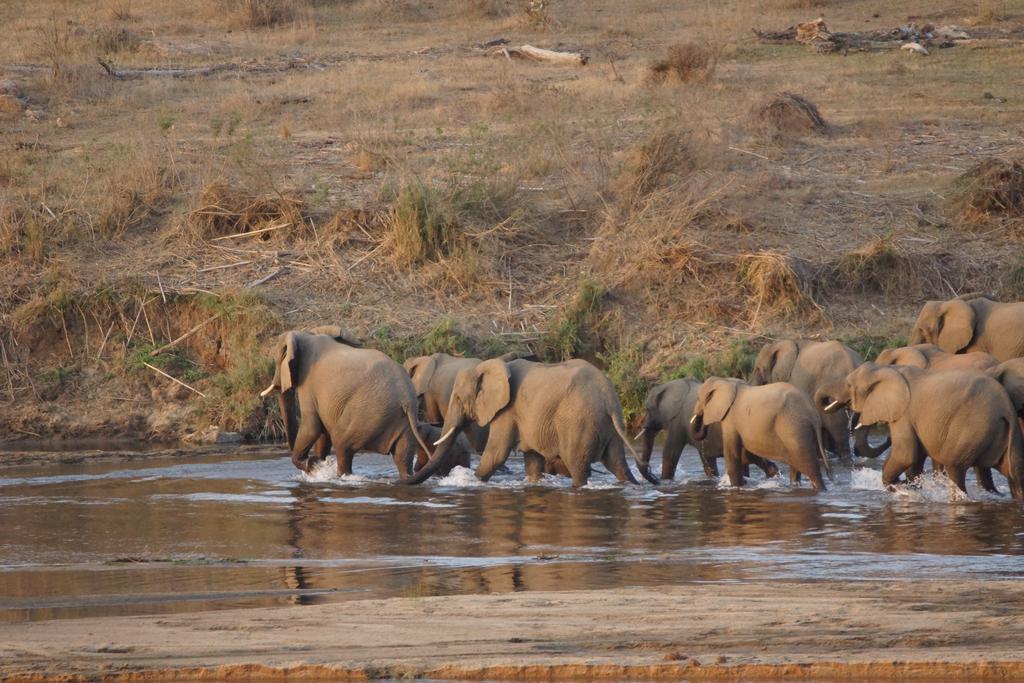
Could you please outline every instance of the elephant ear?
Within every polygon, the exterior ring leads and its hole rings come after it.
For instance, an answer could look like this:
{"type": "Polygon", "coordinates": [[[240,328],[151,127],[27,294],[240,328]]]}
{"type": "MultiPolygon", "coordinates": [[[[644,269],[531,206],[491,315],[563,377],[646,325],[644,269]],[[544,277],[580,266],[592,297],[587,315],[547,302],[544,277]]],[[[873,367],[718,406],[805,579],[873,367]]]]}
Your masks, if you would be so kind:
{"type": "Polygon", "coordinates": [[[938,327],[938,337],[936,342],[941,349],[949,353],[956,353],[967,347],[973,338],[976,314],[973,308],[966,301],[955,299],[942,304],[938,327]]]}
{"type": "Polygon", "coordinates": [[[412,358],[405,361],[404,366],[410,376],[417,396],[421,396],[425,393],[437,366],[437,358],[435,355],[412,358]]]}
{"type": "Polygon", "coordinates": [[[510,400],[510,373],[505,363],[497,358],[480,363],[475,369],[477,381],[475,402],[474,400],[476,421],[481,426],[487,425],[497,413],[507,406],[510,400]]]}
{"type": "Polygon", "coordinates": [[[883,367],[876,370],[870,377],[862,398],[859,402],[861,424],[869,425],[880,422],[891,423],[900,419],[906,411],[910,401],[910,387],[904,375],[895,369],[883,367]]]}
{"type": "Polygon", "coordinates": [[[736,399],[738,382],[725,380],[713,380],[705,393],[703,420],[705,424],[720,422],[726,417],[736,399]]]}
{"type": "Polygon", "coordinates": [[[309,333],[330,336],[336,341],[360,349],[363,345],[360,340],[339,325],[322,325],[310,328],[309,333]]]}
{"type": "Polygon", "coordinates": [[[921,350],[914,348],[901,348],[892,350],[891,361],[888,363],[882,363],[879,359],[878,364],[909,366],[925,369],[929,366],[929,359],[921,350]]]}
{"type": "Polygon", "coordinates": [[[299,352],[299,334],[293,331],[286,334],[280,349],[278,361],[280,373],[280,391],[285,392],[291,389],[297,384],[298,378],[299,352]]]}
{"type": "Polygon", "coordinates": [[[799,354],[799,348],[797,342],[793,340],[785,340],[774,343],[769,368],[767,382],[773,382],[788,381],[792,375],[793,370],[799,354]]]}

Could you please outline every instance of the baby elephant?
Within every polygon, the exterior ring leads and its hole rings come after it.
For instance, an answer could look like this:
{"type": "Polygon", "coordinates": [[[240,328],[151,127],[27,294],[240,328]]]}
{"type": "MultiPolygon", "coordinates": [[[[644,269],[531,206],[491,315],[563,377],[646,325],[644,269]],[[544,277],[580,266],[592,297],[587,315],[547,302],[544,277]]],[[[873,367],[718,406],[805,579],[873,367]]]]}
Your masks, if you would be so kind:
{"type": "Polygon", "coordinates": [[[807,396],[791,384],[780,382],[755,387],[735,379],[709,378],[701,387],[690,424],[697,432],[713,424],[721,424],[723,449],[727,473],[733,486],[743,485],[742,466],[747,451],[785,462],[790,466],[792,482],[799,482],[801,474],[806,475],[816,490],[826,490],[819,463],[823,464],[831,479],[832,474],[821,441],[821,419],[807,396]]]}
{"type": "MultiPolygon", "coordinates": [[[[465,434],[459,434],[452,445],[449,458],[443,466],[439,468],[437,472],[439,476],[447,476],[455,466],[470,468],[472,447],[469,440],[465,434]]],[[[432,444],[440,438],[442,434],[441,427],[425,423],[418,423],[418,429],[421,439],[427,444],[432,444]]],[[[427,452],[421,445],[417,450],[414,471],[418,471],[428,462],[432,452],[427,452]]]]}
{"type": "MultiPolygon", "coordinates": [[[[661,478],[673,480],[681,454],[687,443],[698,448],[705,475],[716,478],[719,474],[716,459],[722,457],[721,430],[719,424],[696,433],[688,422],[693,414],[702,382],[691,379],[678,379],[653,387],[646,397],[644,426],[636,439],[643,438],[642,461],[649,464],[657,435],[662,429],[668,433],[662,453],[661,478]]],[[[750,453],[748,461],[762,469],[767,477],[775,476],[779,470],[773,463],[750,453]]]]}

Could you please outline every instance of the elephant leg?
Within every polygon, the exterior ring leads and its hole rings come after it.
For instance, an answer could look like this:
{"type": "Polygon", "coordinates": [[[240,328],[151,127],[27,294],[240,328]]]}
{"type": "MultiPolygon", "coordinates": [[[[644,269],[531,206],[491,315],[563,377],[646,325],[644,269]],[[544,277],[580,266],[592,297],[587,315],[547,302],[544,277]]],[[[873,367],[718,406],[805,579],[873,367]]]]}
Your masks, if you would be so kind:
{"type": "Polygon", "coordinates": [[[717,464],[717,459],[709,456],[705,454],[703,448],[700,448],[700,458],[705,476],[710,477],[719,477],[719,472],[717,464]]]}
{"type": "Polygon", "coordinates": [[[945,468],[948,477],[962,492],[966,493],[966,468],[959,465],[950,465],[945,468]]]}
{"type": "MultiPolygon", "coordinates": [[[[410,429],[405,429],[402,434],[393,445],[391,454],[400,478],[404,479],[410,477],[413,471],[413,461],[417,459],[420,448],[418,442],[410,429]]],[[[437,470],[440,476],[444,476],[448,473],[442,469],[437,470]]]]}
{"type": "Polygon", "coordinates": [[[685,436],[675,425],[670,425],[665,445],[662,452],[661,473],[661,478],[670,480],[674,479],[675,474],[680,456],[686,442],[685,436]]]}
{"type": "Polygon", "coordinates": [[[534,451],[524,451],[523,457],[527,481],[534,482],[539,481],[545,469],[545,460],[543,456],[534,451]]]}
{"type": "Polygon", "coordinates": [[[766,478],[772,478],[778,476],[779,470],[776,464],[771,461],[749,452],[746,452],[746,459],[752,464],[756,466],[764,472],[766,478]]]}
{"type": "Polygon", "coordinates": [[[571,473],[562,460],[556,456],[555,458],[545,461],[544,470],[546,474],[569,477],[571,477],[571,473]]]}
{"type": "Polygon", "coordinates": [[[799,469],[793,466],[790,466],[790,483],[795,486],[799,485],[802,480],[802,474],[799,469]]]}
{"type": "Polygon", "coordinates": [[[584,486],[588,483],[591,472],[591,467],[589,462],[574,460],[574,466],[569,466],[572,479],[572,487],[579,488],[584,486]]]}
{"type": "Polygon", "coordinates": [[[504,464],[515,445],[516,437],[514,429],[503,425],[500,429],[492,423],[486,447],[476,470],[476,476],[483,481],[489,480],[496,470],[504,464]]]}
{"type": "Polygon", "coordinates": [[[723,433],[723,453],[725,461],[726,472],[729,477],[730,485],[734,487],[742,486],[744,482],[742,471],[743,448],[738,435],[723,433]]]}
{"type": "Polygon", "coordinates": [[[322,462],[326,460],[330,452],[332,446],[332,442],[329,434],[325,431],[316,442],[313,452],[318,461],[322,462]]]}
{"type": "Polygon", "coordinates": [[[991,468],[980,466],[975,466],[974,469],[978,483],[985,491],[999,495],[1001,495],[1001,493],[995,484],[992,476],[992,472],[991,468]]]}
{"type": "Polygon", "coordinates": [[[303,415],[295,440],[291,455],[292,462],[295,467],[308,473],[311,467],[308,457],[309,451],[320,438],[323,432],[322,422],[315,414],[303,415]]]}
{"type": "Polygon", "coordinates": [[[616,476],[617,480],[621,483],[626,483],[639,484],[629,467],[625,457],[625,450],[622,441],[617,438],[613,438],[606,447],[602,457],[602,462],[609,471],[616,476]]]}

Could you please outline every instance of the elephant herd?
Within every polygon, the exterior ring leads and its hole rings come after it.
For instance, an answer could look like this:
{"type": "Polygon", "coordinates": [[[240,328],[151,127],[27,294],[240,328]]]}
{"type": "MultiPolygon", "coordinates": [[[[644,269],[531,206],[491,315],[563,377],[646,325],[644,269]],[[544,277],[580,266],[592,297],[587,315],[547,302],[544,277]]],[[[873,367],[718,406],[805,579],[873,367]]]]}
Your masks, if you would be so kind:
{"type": "Polygon", "coordinates": [[[995,492],[992,469],[1006,477],[1013,497],[1024,500],[1024,303],[1000,303],[982,297],[925,303],[910,335],[910,346],[885,350],[871,363],[838,341],[782,340],[766,345],[758,355],[748,381],[727,378],[679,379],[653,387],[646,398],[641,453],[634,450],[625,432],[621,402],[606,374],[582,359],[547,365],[515,354],[484,360],[440,354],[411,358],[402,367],[381,352],[364,348],[335,325],[285,333],[276,341],[274,381],[261,395],[277,394],[294,466],[308,471],[334,448],[339,474],[350,474],[353,456],[362,450],[392,455],[402,484],[416,484],[459,465],[469,467],[471,453],[481,453],[475,475],[484,482],[502,467],[513,450],[522,453],[527,479],[533,481],[545,473],[570,476],[575,487],[587,484],[592,464],[599,462],[621,482],[637,483],[625,458],[629,449],[642,476],[655,485],[661,481],[649,469],[657,433],[666,431],[660,478],[673,479],[684,446],[696,445],[706,475],[718,476],[717,458],[723,458],[730,484],[740,486],[753,464],[771,478],[780,472],[774,461],[787,463],[793,483],[805,476],[817,491],[826,487],[822,472],[832,478],[829,452],[845,463],[855,455],[874,459],[889,451],[883,467],[883,482],[890,486],[920,475],[928,458],[963,491],[967,469],[974,469],[980,486],[995,492]],[[878,446],[870,445],[867,432],[873,425],[886,425],[889,436],[878,446]]]}

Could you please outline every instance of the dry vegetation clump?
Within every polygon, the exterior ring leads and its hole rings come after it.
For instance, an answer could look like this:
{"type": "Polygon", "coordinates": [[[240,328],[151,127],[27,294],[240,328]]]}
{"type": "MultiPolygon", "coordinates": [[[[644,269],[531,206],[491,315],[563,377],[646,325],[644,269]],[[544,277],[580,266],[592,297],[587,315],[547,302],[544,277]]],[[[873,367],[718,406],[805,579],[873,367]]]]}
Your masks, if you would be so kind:
{"type": "Polygon", "coordinates": [[[1024,166],[1021,162],[990,158],[980,162],[961,174],[953,184],[953,191],[948,203],[949,210],[961,224],[986,223],[993,219],[1003,218],[1015,219],[1024,217],[1024,166]]]}
{"type": "Polygon", "coordinates": [[[36,263],[42,263],[53,248],[63,243],[67,236],[68,226],[63,213],[51,215],[45,213],[36,203],[23,198],[16,201],[5,202],[0,207],[0,255],[11,257],[22,256],[36,263]]]}
{"type": "Polygon", "coordinates": [[[711,78],[717,65],[718,55],[716,51],[710,47],[693,43],[684,43],[671,46],[667,49],[666,56],[652,63],[648,69],[648,80],[653,83],[663,83],[672,78],[679,82],[705,81],[711,78]]]}
{"type": "Polygon", "coordinates": [[[833,286],[839,290],[854,293],[879,294],[885,296],[912,296],[916,298],[941,295],[945,290],[944,278],[958,282],[964,278],[957,276],[957,269],[949,253],[912,253],[892,238],[883,237],[872,241],[863,247],[844,254],[832,267],[831,279],[833,286]]]}
{"type": "Polygon", "coordinates": [[[214,182],[205,186],[196,198],[187,218],[188,225],[199,238],[207,239],[227,235],[260,231],[264,239],[269,239],[279,230],[291,228],[290,232],[304,229],[302,210],[304,205],[302,199],[294,194],[276,193],[260,196],[251,193],[242,188],[221,182],[214,182]]]}
{"type": "Polygon", "coordinates": [[[298,17],[300,0],[224,0],[224,4],[232,23],[250,29],[269,28],[292,22],[298,17]]]}
{"type": "Polygon", "coordinates": [[[466,240],[454,207],[446,201],[440,190],[417,180],[399,188],[393,199],[389,212],[384,222],[388,242],[399,266],[410,266],[449,257],[466,248],[466,240]]]}
{"type": "Polygon", "coordinates": [[[617,178],[617,192],[625,208],[634,208],[653,191],[666,186],[672,181],[697,169],[699,164],[689,132],[667,130],[655,134],[645,141],[628,152],[623,162],[617,178]]]}
{"type": "Polygon", "coordinates": [[[103,186],[98,199],[98,209],[93,219],[93,226],[98,234],[107,238],[116,237],[141,226],[162,213],[170,197],[175,184],[173,174],[161,165],[155,157],[147,154],[138,155],[120,160],[117,165],[102,181],[103,186]]]}
{"type": "Polygon", "coordinates": [[[758,107],[754,112],[758,125],[769,135],[774,137],[827,132],[828,126],[814,103],[800,95],[788,92],[781,92],[764,104],[758,107]]]}
{"type": "Polygon", "coordinates": [[[97,31],[92,38],[97,49],[108,54],[137,51],[142,44],[142,39],[138,34],[123,27],[108,27],[97,31]]]}
{"type": "Polygon", "coordinates": [[[812,295],[813,274],[809,263],[793,256],[775,251],[766,250],[751,254],[739,255],[737,272],[738,282],[747,293],[751,303],[751,323],[766,313],[786,317],[816,315],[822,311],[812,295]]]}

